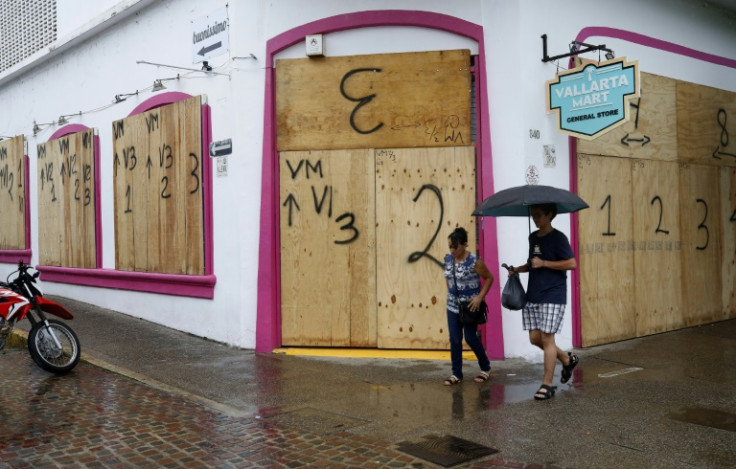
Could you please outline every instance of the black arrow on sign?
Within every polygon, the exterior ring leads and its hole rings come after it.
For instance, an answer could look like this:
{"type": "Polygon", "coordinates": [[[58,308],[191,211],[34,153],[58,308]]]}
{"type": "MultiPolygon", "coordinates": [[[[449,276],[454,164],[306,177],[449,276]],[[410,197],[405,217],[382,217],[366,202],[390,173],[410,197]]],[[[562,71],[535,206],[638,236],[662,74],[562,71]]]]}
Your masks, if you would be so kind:
{"type": "Polygon", "coordinates": [[[622,144],[623,144],[630,147],[629,142],[637,143],[641,143],[642,147],[648,144],[651,140],[648,136],[644,135],[641,139],[630,138],[628,133],[620,140],[622,144]]]}
{"type": "Polygon", "coordinates": [[[292,226],[292,213],[294,205],[299,212],[300,208],[293,194],[289,194],[283,204],[283,206],[287,206],[288,204],[289,210],[289,223],[288,221],[289,226],[292,226]]]}
{"type": "Polygon", "coordinates": [[[202,47],[198,53],[198,55],[203,56],[210,52],[214,51],[222,46],[222,43],[223,42],[219,41],[207,47],[202,47]]]}

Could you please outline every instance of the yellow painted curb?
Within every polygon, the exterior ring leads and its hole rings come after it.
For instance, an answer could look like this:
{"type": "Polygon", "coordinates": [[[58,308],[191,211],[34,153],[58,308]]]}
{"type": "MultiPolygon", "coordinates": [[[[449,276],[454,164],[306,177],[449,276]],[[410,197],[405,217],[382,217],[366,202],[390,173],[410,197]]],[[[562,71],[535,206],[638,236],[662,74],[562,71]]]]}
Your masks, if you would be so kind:
{"type": "MultiPolygon", "coordinates": [[[[371,349],[333,348],[315,348],[289,347],[275,349],[272,353],[285,355],[298,356],[329,357],[338,358],[367,358],[400,359],[437,360],[450,360],[450,351],[424,350],[405,350],[371,349]]],[[[476,359],[472,351],[463,351],[463,359],[476,359]]]]}

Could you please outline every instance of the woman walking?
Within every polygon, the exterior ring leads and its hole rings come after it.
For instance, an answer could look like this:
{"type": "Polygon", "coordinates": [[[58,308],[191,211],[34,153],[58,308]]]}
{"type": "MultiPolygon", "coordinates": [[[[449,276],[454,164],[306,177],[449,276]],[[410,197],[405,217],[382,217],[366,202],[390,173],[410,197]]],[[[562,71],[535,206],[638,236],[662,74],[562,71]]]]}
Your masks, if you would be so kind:
{"type": "Polygon", "coordinates": [[[482,259],[467,250],[468,238],[467,230],[459,226],[448,236],[448,245],[450,253],[445,256],[444,263],[444,275],[448,286],[447,309],[447,317],[451,356],[452,375],[444,381],[444,385],[449,386],[458,384],[463,381],[462,358],[462,343],[463,337],[475,354],[480,370],[474,381],[480,383],[484,382],[490,378],[491,365],[478,333],[477,325],[465,325],[461,322],[459,312],[459,302],[468,303],[469,308],[473,311],[477,311],[493,283],[493,277],[482,259]]]}

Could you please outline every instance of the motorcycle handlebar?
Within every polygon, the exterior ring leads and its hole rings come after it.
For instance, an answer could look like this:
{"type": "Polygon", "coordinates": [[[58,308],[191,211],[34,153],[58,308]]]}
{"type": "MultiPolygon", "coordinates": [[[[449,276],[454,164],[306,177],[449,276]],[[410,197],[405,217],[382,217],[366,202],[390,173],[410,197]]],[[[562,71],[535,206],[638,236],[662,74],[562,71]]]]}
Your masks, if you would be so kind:
{"type": "MultiPolygon", "coordinates": [[[[18,272],[18,278],[22,277],[26,279],[31,282],[35,282],[36,279],[40,276],[40,272],[36,271],[35,273],[31,274],[28,273],[28,270],[32,268],[30,265],[26,264],[20,259],[18,262],[18,270],[15,272],[18,272]]],[[[12,273],[7,277],[9,278],[12,273]]],[[[13,282],[8,282],[11,283],[13,282]]]]}

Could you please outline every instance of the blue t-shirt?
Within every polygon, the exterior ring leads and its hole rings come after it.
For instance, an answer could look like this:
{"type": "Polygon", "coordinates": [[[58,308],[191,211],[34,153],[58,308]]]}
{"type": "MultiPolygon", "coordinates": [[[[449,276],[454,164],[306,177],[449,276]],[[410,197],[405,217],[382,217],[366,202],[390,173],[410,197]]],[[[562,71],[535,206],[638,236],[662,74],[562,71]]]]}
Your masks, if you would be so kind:
{"type": "Polygon", "coordinates": [[[444,263],[445,270],[444,275],[448,283],[447,309],[454,313],[459,313],[459,307],[457,297],[458,295],[461,301],[466,302],[479,294],[481,286],[480,277],[475,270],[475,266],[478,258],[475,254],[468,252],[466,259],[459,263],[456,263],[453,254],[448,254],[445,256],[444,263]],[[457,284],[457,291],[455,287],[455,280],[457,284]],[[453,270],[455,277],[453,278],[453,270]]]}
{"type": "Polygon", "coordinates": [[[555,229],[544,236],[538,236],[538,230],[529,235],[529,277],[527,289],[527,298],[529,302],[541,303],[566,304],[566,286],[567,270],[556,270],[544,267],[536,269],[531,268],[531,257],[537,257],[549,261],[567,260],[573,258],[574,254],[566,236],[560,231],[555,229]]]}

